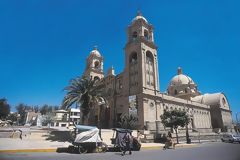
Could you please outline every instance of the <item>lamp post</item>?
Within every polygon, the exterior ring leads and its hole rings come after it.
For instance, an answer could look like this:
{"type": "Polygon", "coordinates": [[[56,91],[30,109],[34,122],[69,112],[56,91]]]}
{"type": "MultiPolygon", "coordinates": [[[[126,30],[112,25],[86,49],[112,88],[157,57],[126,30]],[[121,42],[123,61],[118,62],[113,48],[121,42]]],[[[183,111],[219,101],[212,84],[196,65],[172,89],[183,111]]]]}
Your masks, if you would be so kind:
{"type": "Polygon", "coordinates": [[[238,119],[238,115],[240,112],[236,112],[236,119],[237,125],[239,123],[238,119]]]}
{"type": "Polygon", "coordinates": [[[236,126],[234,127],[237,134],[238,132],[239,134],[240,126],[240,121],[238,119],[238,114],[240,114],[240,112],[236,112],[236,126]]]}
{"type": "MultiPolygon", "coordinates": [[[[187,144],[190,144],[191,142],[191,138],[190,140],[189,135],[188,124],[186,124],[186,138],[187,144]]],[[[191,116],[188,112],[187,112],[186,112],[189,119],[191,116]]]]}

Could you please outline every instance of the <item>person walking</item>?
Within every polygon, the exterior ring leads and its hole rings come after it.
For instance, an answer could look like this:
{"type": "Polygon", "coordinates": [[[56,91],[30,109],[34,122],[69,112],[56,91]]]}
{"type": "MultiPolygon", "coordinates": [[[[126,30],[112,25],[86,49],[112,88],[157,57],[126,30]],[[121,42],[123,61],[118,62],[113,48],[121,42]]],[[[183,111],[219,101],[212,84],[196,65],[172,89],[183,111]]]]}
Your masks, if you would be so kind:
{"type": "Polygon", "coordinates": [[[132,137],[130,134],[131,133],[126,133],[126,134],[123,139],[125,143],[125,147],[124,145],[122,155],[123,157],[127,151],[129,151],[129,155],[133,154],[132,153],[131,149],[132,147],[132,140],[133,142],[132,137]]]}
{"type": "Polygon", "coordinates": [[[17,130],[21,133],[20,134],[19,138],[22,140],[22,130],[21,129],[17,130]]]}
{"type": "Polygon", "coordinates": [[[169,131],[166,139],[165,146],[164,145],[163,149],[167,149],[171,146],[173,146],[174,149],[176,147],[173,145],[173,141],[171,132],[169,131]]]}

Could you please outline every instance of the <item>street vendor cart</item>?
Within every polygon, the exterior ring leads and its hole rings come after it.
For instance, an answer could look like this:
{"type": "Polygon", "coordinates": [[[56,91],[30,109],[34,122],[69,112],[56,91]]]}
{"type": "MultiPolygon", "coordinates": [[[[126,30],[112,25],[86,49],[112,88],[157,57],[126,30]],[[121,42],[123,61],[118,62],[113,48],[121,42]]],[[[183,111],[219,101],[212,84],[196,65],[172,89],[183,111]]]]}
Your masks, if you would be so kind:
{"type": "Polygon", "coordinates": [[[76,137],[72,144],[73,144],[72,148],[71,150],[73,151],[77,149],[80,154],[86,153],[99,152],[104,152],[107,150],[107,146],[102,140],[99,135],[99,130],[98,128],[94,126],[76,125],[76,137]]]}

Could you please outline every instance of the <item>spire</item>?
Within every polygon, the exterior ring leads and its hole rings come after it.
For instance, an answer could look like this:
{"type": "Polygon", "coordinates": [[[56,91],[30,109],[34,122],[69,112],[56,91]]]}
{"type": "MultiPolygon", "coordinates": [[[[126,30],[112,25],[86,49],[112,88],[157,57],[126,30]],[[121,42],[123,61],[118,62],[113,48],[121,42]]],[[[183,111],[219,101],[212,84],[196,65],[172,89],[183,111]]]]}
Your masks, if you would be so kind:
{"type": "Polygon", "coordinates": [[[137,11],[137,16],[142,16],[142,14],[140,10],[137,11]]]}
{"type": "Polygon", "coordinates": [[[115,75],[115,71],[112,65],[111,68],[108,69],[107,75],[115,75]]]}
{"type": "Polygon", "coordinates": [[[142,12],[139,10],[138,9],[136,17],[131,21],[134,22],[137,20],[141,19],[145,21],[147,24],[147,20],[142,16],[142,12]]]}
{"type": "Polygon", "coordinates": [[[99,46],[95,45],[94,44],[94,48],[93,46],[94,50],[95,50],[99,49],[97,47],[99,46]]]}
{"type": "Polygon", "coordinates": [[[179,66],[177,71],[179,76],[180,75],[182,74],[182,68],[180,67],[179,66]]]}

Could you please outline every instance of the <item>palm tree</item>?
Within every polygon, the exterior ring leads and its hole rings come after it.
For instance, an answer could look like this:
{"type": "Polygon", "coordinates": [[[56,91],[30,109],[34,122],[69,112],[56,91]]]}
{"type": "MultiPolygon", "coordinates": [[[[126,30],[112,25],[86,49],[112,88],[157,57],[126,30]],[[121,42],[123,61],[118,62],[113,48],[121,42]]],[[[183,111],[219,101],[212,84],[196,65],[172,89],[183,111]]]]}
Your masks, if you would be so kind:
{"type": "Polygon", "coordinates": [[[63,109],[67,109],[71,107],[74,104],[76,104],[76,107],[79,107],[81,111],[81,123],[87,125],[88,123],[89,114],[91,110],[94,106],[94,104],[98,104],[98,100],[100,99],[104,99],[105,100],[102,96],[103,94],[104,84],[102,83],[96,83],[99,81],[96,79],[90,79],[77,77],[77,78],[71,80],[69,86],[68,85],[65,89],[67,92],[64,98],[62,103],[62,107],[63,109]]]}

